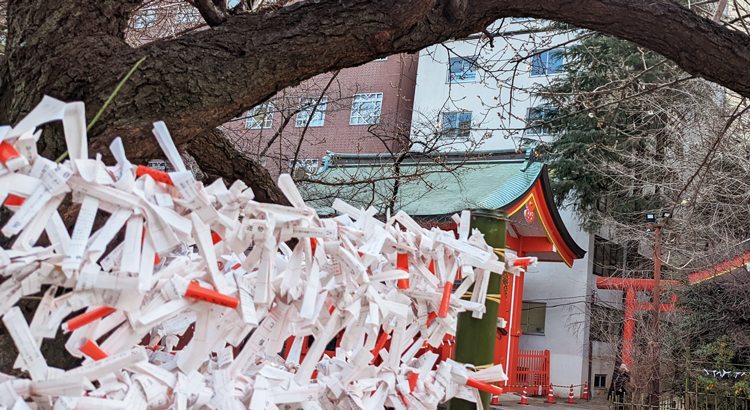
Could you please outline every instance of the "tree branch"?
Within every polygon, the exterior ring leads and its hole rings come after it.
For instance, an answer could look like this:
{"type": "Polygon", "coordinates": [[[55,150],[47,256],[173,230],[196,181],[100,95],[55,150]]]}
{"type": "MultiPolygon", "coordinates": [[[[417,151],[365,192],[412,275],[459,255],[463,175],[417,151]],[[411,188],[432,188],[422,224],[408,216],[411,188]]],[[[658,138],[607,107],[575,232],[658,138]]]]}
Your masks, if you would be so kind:
{"type": "Polygon", "coordinates": [[[194,4],[207,24],[212,27],[216,27],[226,22],[229,16],[228,10],[226,8],[226,1],[217,2],[212,0],[194,0],[194,4]]]}
{"type": "Polygon", "coordinates": [[[129,98],[125,93],[114,111],[128,114],[102,122],[113,126],[109,130],[95,129],[94,132],[112,137],[150,130],[151,121],[164,119],[177,138],[187,139],[229,120],[253,106],[266,100],[282,88],[293,86],[319,73],[362,64],[381,56],[400,52],[414,52],[431,44],[481,31],[498,17],[523,16],[560,20],[627,39],[648,47],[675,61],[688,72],[708,79],[750,97],[750,37],[706,19],[669,0],[476,0],[464,12],[461,21],[451,22],[443,16],[441,5],[428,0],[400,1],[300,2],[263,15],[243,14],[229,17],[224,24],[211,30],[195,32],[170,41],[154,42],[125,58],[127,65],[145,53],[151,56],[143,68],[141,77],[133,79],[130,98],[148,91],[151,97],[146,101],[129,98]]]}
{"type": "MultiPolygon", "coordinates": [[[[532,17],[560,21],[622,38],[651,49],[671,59],[689,73],[715,82],[750,98],[750,37],[700,16],[671,0],[453,0],[311,0],[292,3],[264,14],[242,13],[230,16],[219,26],[148,44],[135,50],[126,45],[122,34],[130,14],[141,0],[48,0],[11,3],[7,56],[0,67],[0,123],[15,123],[47,94],[69,101],[83,100],[92,119],[128,68],[145,55],[149,57],[121,91],[113,105],[90,132],[91,152],[109,155],[108,145],[115,136],[122,136],[131,156],[147,160],[161,154],[150,133],[153,121],[165,120],[178,145],[184,145],[273,96],[276,92],[322,73],[363,64],[376,58],[403,52],[411,53],[437,43],[478,33],[500,17],[532,17]]],[[[62,152],[43,153],[55,156],[62,152]]]]}
{"type": "Polygon", "coordinates": [[[195,137],[186,148],[187,153],[194,157],[201,170],[211,174],[222,176],[230,185],[235,179],[240,179],[253,189],[256,201],[263,202],[288,204],[287,199],[274,183],[268,170],[242,152],[238,151],[229,139],[218,129],[213,129],[208,132],[202,133],[195,137]]]}

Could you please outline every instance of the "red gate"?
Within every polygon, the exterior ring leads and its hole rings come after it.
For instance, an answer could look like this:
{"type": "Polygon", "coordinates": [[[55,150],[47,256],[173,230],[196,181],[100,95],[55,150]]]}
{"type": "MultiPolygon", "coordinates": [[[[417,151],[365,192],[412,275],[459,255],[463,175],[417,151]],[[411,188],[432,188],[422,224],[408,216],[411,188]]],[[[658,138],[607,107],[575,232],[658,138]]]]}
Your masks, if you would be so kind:
{"type": "Polygon", "coordinates": [[[515,381],[512,377],[509,381],[510,386],[502,386],[506,392],[521,392],[524,385],[528,385],[527,393],[531,396],[546,395],[548,391],[550,382],[550,350],[541,351],[519,350],[518,355],[518,359],[515,374],[515,381]],[[538,387],[541,386],[541,391],[538,387]]]}

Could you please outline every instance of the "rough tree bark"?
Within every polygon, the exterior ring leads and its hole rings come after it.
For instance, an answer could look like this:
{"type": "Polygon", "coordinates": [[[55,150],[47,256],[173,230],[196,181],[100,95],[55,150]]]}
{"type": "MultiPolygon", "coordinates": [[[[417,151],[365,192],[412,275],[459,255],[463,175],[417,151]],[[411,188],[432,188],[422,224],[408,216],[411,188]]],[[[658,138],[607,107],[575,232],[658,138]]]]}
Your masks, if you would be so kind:
{"type": "Polygon", "coordinates": [[[252,188],[257,200],[261,202],[280,203],[289,203],[284,195],[276,187],[268,170],[247,155],[237,150],[232,142],[219,130],[214,128],[204,132],[193,138],[185,149],[193,158],[211,158],[216,160],[200,162],[201,169],[210,174],[220,176],[224,179],[228,186],[236,180],[241,179],[252,188]],[[254,178],[246,178],[251,174],[254,178]]]}
{"type": "MultiPolygon", "coordinates": [[[[159,154],[150,131],[152,121],[165,120],[178,145],[187,147],[204,169],[231,173],[259,189],[255,193],[272,201],[281,197],[257,164],[243,158],[237,164],[224,165],[225,156],[239,158],[232,144],[210,143],[220,137],[210,130],[274,95],[278,91],[324,72],[363,64],[375,58],[402,52],[412,52],[439,42],[479,32],[500,17],[534,17],[566,22],[620,37],[657,51],[680,65],[686,72],[706,78],[750,98],[750,37],[712,22],[669,0],[314,0],[298,2],[267,13],[227,15],[213,21],[215,27],[135,48],[126,45],[123,33],[130,16],[143,0],[10,0],[8,11],[9,32],[5,57],[0,63],[0,122],[13,124],[46,94],[68,101],[81,100],[87,104],[88,118],[93,117],[121,78],[143,55],[148,58],[125,86],[113,104],[90,133],[91,153],[109,154],[107,147],[114,136],[122,136],[130,158],[142,162],[159,154]],[[191,142],[206,149],[189,148],[191,142]]],[[[43,153],[51,157],[61,153],[64,148],[56,132],[47,132],[43,144],[43,153]]]]}

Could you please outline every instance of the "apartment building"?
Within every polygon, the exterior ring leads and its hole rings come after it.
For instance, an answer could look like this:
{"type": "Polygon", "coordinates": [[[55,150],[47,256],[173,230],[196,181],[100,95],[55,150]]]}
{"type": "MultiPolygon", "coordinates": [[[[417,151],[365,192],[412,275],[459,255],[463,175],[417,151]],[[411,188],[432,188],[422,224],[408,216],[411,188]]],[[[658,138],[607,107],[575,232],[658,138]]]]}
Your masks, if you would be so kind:
{"type": "MultiPolygon", "coordinates": [[[[317,76],[294,87],[282,90],[270,100],[256,107],[222,126],[226,134],[244,151],[267,167],[273,175],[289,172],[294,168],[298,172],[313,172],[320,166],[327,151],[354,154],[390,152],[398,147],[409,134],[418,57],[412,54],[400,54],[382,58],[363,65],[317,76]]],[[[169,37],[186,30],[200,30],[207,29],[197,9],[184,1],[163,0],[151,2],[133,16],[128,35],[128,42],[138,45],[169,37]]],[[[229,6],[236,4],[236,0],[229,0],[229,6]]]]}
{"type": "Polygon", "coordinates": [[[396,149],[402,140],[408,137],[411,120],[414,89],[416,83],[417,59],[415,55],[399,54],[376,60],[361,66],[317,76],[293,88],[281,91],[269,101],[251,110],[244,115],[224,125],[224,129],[246,153],[257,158],[275,175],[291,171],[293,166],[296,172],[315,172],[322,164],[327,151],[350,154],[386,153],[396,149]]]}
{"type": "MultiPolygon", "coordinates": [[[[431,122],[441,126],[443,138],[450,139],[447,149],[459,151],[480,140],[482,150],[513,150],[530,151],[536,143],[553,137],[538,123],[545,107],[528,92],[537,85],[544,84],[560,73],[565,56],[565,46],[575,36],[569,33],[539,31],[540,24],[532,20],[515,19],[497,23],[491,43],[487,35],[476,35],[464,40],[433,46],[421,51],[414,100],[413,130],[416,134],[424,122],[431,122]]],[[[590,339],[589,325],[591,319],[589,302],[596,282],[593,270],[594,236],[582,231],[570,208],[559,211],[563,222],[574,241],[587,254],[568,266],[559,263],[541,262],[526,273],[521,288],[523,298],[518,351],[550,351],[550,382],[556,385],[579,385],[585,382],[605,386],[609,383],[615,362],[607,346],[590,339]]],[[[555,387],[555,394],[567,397],[568,389],[555,387]]],[[[505,175],[493,175],[489,172],[485,178],[505,179],[505,175]]],[[[583,389],[576,387],[575,394],[580,397],[583,389]]]]}

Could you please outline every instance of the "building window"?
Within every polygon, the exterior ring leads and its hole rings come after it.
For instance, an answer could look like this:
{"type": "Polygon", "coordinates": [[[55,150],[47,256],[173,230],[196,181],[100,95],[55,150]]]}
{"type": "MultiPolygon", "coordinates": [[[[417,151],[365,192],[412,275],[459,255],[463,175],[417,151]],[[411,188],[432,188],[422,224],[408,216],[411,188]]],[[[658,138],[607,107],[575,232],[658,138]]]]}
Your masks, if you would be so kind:
{"type": "Polygon", "coordinates": [[[370,93],[366,94],[355,94],[353,98],[350,119],[350,125],[375,124],[379,122],[381,111],[383,95],[382,93],[370,93]]]}
{"type": "Polygon", "coordinates": [[[549,50],[537,55],[533,56],[532,61],[531,76],[535,76],[552,75],[561,73],[564,61],[564,49],[560,48],[558,49],[549,50]]]}
{"type": "Polygon", "coordinates": [[[554,109],[548,107],[541,106],[537,107],[532,107],[527,109],[526,121],[527,127],[525,131],[526,135],[549,135],[551,132],[551,127],[548,122],[555,113],[554,109]]]}
{"type": "Polygon", "coordinates": [[[591,320],[589,337],[591,341],[607,343],[614,343],[619,340],[622,340],[623,325],[622,324],[624,319],[622,310],[597,304],[591,307],[590,316],[591,320]]]}
{"type": "Polygon", "coordinates": [[[150,28],[154,26],[157,20],[157,14],[156,10],[151,9],[147,9],[137,14],[133,18],[133,27],[137,29],[143,29],[150,28]]]}
{"type": "Polygon", "coordinates": [[[251,129],[264,129],[271,128],[273,123],[273,105],[270,103],[265,103],[255,107],[251,110],[247,112],[246,123],[245,127],[251,129]]]}
{"type": "MultiPolygon", "coordinates": [[[[301,98],[300,103],[300,111],[297,115],[295,126],[298,127],[304,127],[307,123],[314,106],[318,99],[316,98],[301,98]]],[[[310,120],[309,127],[322,127],[324,124],[326,108],[327,108],[327,98],[325,95],[320,101],[320,102],[315,110],[312,120],[310,120]]]]}
{"type": "Polygon", "coordinates": [[[598,236],[595,236],[594,253],[594,261],[593,272],[595,275],[609,277],[615,276],[623,262],[623,247],[615,243],[606,240],[598,236]]]}
{"type": "Polygon", "coordinates": [[[546,303],[528,302],[523,302],[522,305],[521,321],[520,325],[521,329],[524,334],[533,334],[544,335],[545,331],[546,303]]]}
{"type": "Polygon", "coordinates": [[[606,382],[606,374],[595,374],[594,377],[594,387],[597,388],[605,388],[607,387],[606,382]]]}
{"type": "Polygon", "coordinates": [[[522,137],[519,142],[519,148],[526,150],[530,150],[533,149],[538,146],[540,142],[538,139],[532,138],[528,138],[522,137]]]}
{"type": "Polygon", "coordinates": [[[197,9],[193,7],[181,7],[177,10],[177,14],[175,20],[175,24],[189,24],[191,25],[199,23],[201,19],[201,15],[197,9]]]}
{"type": "Polygon", "coordinates": [[[472,82],[476,81],[476,77],[477,65],[476,66],[477,56],[471,57],[463,57],[451,58],[449,64],[448,81],[449,83],[472,82]]]}
{"type": "Polygon", "coordinates": [[[468,140],[470,137],[471,128],[472,112],[449,112],[443,114],[441,137],[448,139],[459,139],[468,140]]]}

